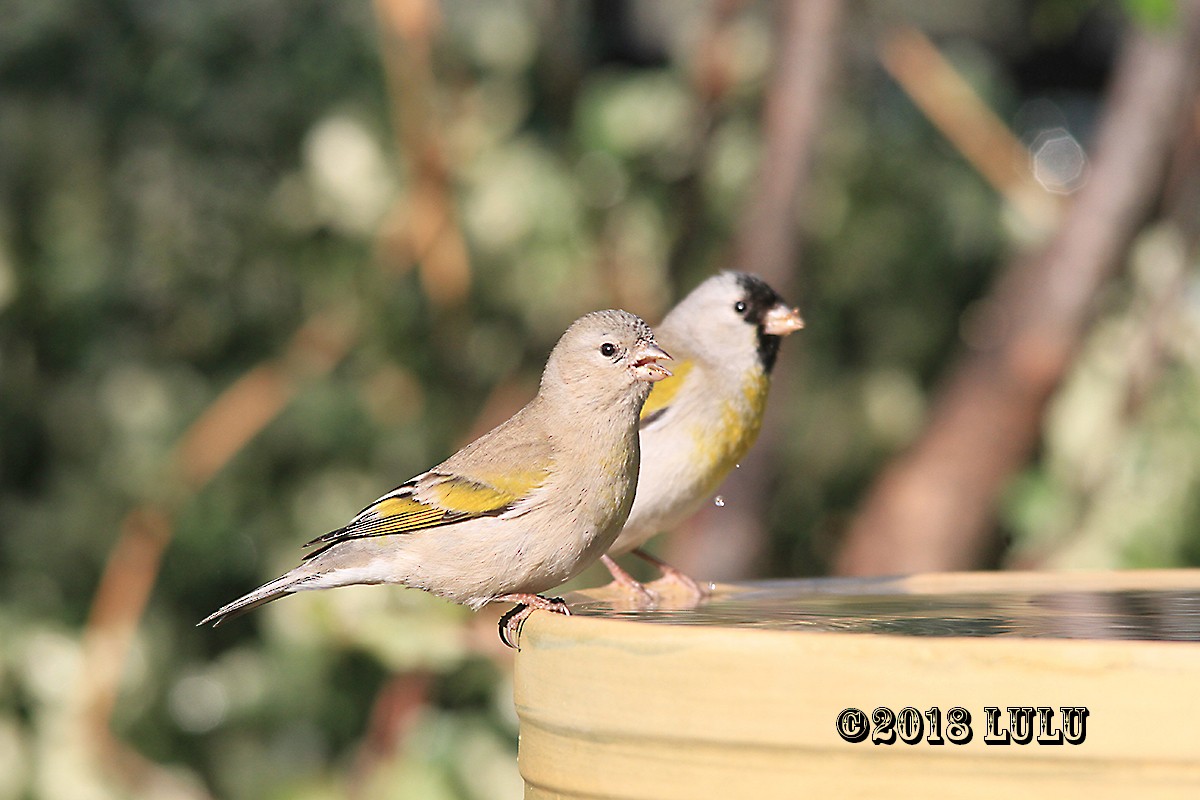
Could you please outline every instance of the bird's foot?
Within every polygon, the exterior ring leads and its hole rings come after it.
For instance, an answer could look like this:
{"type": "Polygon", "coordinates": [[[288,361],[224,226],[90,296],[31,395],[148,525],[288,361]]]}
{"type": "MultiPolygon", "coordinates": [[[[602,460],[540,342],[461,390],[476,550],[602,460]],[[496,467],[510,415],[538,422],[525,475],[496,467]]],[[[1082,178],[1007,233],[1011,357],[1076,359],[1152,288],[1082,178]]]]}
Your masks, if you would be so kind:
{"type": "Polygon", "coordinates": [[[712,594],[711,584],[702,585],[689,576],[675,569],[663,571],[663,576],[649,584],[649,589],[664,597],[681,597],[680,601],[672,602],[672,607],[682,607],[691,608],[708,598],[712,594]]]}
{"type": "Polygon", "coordinates": [[[638,608],[655,608],[661,599],[658,594],[641,583],[620,566],[609,555],[604,555],[600,559],[614,579],[607,588],[614,588],[632,598],[638,608]]]}
{"type": "Polygon", "coordinates": [[[544,610],[569,616],[571,611],[562,598],[548,598],[535,594],[519,593],[506,595],[494,598],[498,602],[513,602],[518,604],[501,616],[498,625],[500,639],[508,647],[519,650],[518,642],[521,627],[534,610],[544,610]]]}
{"type": "Polygon", "coordinates": [[[631,552],[653,564],[661,571],[662,577],[652,582],[649,586],[652,590],[664,595],[677,594],[682,593],[691,604],[695,605],[707,598],[711,593],[711,584],[703,585],[681,571],[639,548],[631,552]]]}

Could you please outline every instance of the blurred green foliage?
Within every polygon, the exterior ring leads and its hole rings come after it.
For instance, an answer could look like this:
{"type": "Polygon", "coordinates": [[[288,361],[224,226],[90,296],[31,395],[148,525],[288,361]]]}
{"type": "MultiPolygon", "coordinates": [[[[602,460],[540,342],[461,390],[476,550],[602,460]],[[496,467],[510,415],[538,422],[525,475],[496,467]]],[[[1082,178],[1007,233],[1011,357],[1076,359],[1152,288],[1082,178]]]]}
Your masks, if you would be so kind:
{"type": "MultiPolygon", "coordinates": [[[[6,3],[0,40],[0,798],[219,797],[519,797],[508,658],[485,644],[491,624],[419,592],[369,587],[292,598],[212,631],[191,627],[209,611],[295,563],[299,543],[336,526],[372,498],[452,452],[481,414],[512,411],[484,403],[498,385],[526,399],[553,339],[580,312],[619,303],[652,319],[723,261],[759,159],[759,112],[774,26],[768,8],[750,5],[731,22],[733,85],[718,103],[706,147],[691,73],[707,6],[674,4],[666,17],[653,3],[447,3],[433,50],[434,101],[453,197],[474,272],[465,304],[438,309],[381,232],[408,208],[414,179],[398,138],[371,4],[314,0],[190,3],[137,0],[6,3]],[[171,777],[130,788],[88,761],[77,727],[84,622],[124,514],[143,502],[178,508],[173,534],[124,674],[114,732],[171,777]],[[354,320],[354,347],[328,376],[307,381],[287,408],[194,497],[168,468],[173,446],[203,410],[249,368],[280,356],[302,323],[329,308],[354,320]],[[420,698],[393,748],[369,739],[388,687],[420,698]]],[[[867,44],[880,21],[921,13],[914,5],[858,5],[797,228],[805,243],[797,286],[809,328],[786,346],[777,378],[790,387],[778,491],[763,517],[772,525],[768,575],[820,574],[838,530],[872,474],[917,432],[931,388],[960,340],[963,315],[1024,236],[995,195],[880,71],[867,44]]],[[[1200,562],[1200,433],[1196,307],[1180,310],[1165,371],[1134,418],[1122,413],[1123,362],[1112,357],[1123,331],[1135,326],[1150,267],[1114,290],[1106,317],[1048,423],[1045,454],[1012,488],[1003,519],[1015,554],[1055,551],[1063,564],[1165,566],[1200,562]]],[[[1088,72],[1059,87],[1039,72],[1036,50],[1111,41],[1112,10],[1089,3],[959,3],[933,26],[958,66],[1010,122],[1034,101],[1052,101],[1072,129],[1088,131],[1103,75],[1088,72]]],[[[1160,22],[1170,3],[1125,2],[1137,16],[1160,22]]]]}

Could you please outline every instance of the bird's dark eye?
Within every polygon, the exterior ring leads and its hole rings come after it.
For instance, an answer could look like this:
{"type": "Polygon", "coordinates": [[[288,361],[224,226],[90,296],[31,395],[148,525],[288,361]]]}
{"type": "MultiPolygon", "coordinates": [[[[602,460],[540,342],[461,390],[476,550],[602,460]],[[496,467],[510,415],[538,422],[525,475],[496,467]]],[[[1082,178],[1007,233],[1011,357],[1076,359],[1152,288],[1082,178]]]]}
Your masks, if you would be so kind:
{"type": "Polygon", "coordinates": [[[609,342],[605,342],[600,347],[601,354],[606,357],[611,357],[615,354],[617,349],[615,345],[609,342]]]}
{"type": "Polygon", "coordinates": [[[735,303],[734,308],[735,312],[740,314],[745,312],[747,308],[747,302],[739,300],[735,303]]]}

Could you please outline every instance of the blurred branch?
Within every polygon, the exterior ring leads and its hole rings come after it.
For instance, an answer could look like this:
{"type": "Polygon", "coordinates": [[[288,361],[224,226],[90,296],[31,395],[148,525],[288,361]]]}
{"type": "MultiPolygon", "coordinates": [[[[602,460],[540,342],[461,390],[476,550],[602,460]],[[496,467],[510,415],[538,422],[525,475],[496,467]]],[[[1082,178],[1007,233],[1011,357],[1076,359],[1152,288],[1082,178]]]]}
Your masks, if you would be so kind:
{"type": "Polygon", "coordinates": [[[347,314],[316,314],[294,334],[282,359],[254,367],[223,392],[188,429],[180,439],[172,458],[186,486],[193,491],[200,489],[256,435],[280,413],[292,399],[303,381],[326,374],[338,363],[348,350],[355,335],[342,320],[347,314]]]}
{"type": "Polygon", "coordinates": [[[138,770],[125,770],[122,766],[143,762],[133,753],[125,748],[111,736],[110,722],[120,689],[121,675],[160,568],[162,556],[173,534],[173,518],[178,508],[200,490],[257,434],[266,427],[307,383],[328,373],[342,359],[356,336],[341,314],[316,315],[294,334],[283,358],[254,367],[220,394],[181,437],[170,458],[172,468],[182,481],[183,488],[167,506],[145,504],[132,509],[121,523],[119,537],[110,554],[91,606],[84,634],[80,719],[103,762],[121,768],[127,783],[146,779],[134,774],[154,768],[148,761],[138,770]]]}
{"type": "Polygon", "coordinates": [[[882,472],[849,528],[835,567],[839,573],[856,575],[963,569],[979,566],[993,543],[991,529],[996,500],[1010,476],[1024,464],[1038,441],[1045,406],[1072,359],[1087,328],[1093,303],[1105,282],[1116,272],[1162,187],[1166,157],[1187,108],[1179,103],[1194,77],[1200,37],[1200,2],[1180,3],[1181,29],[1157,34],[1131,30],[1122,49],[1098,129],[1089,181],[1074,197],[1058,230],[1043,249],[1010,265],[983,303],[976,347],[962,355],[935,399],[926,429],[912,447],[882,472]]]}
{"type": "Polygon", "coordinates": [[[372,790],[372,777],[380,766],[403,747],[404,742],[415,726],[423,710],[427,708],[433,680],[431,675],[425,672],[413,672],[394,675],[380,689],[373,704],[367,729],[350,773],[350,785],[347,793],[350,798],[375,796],[372,790]]]}
{"type": "Polygon", "coordinates": [[[747,0],[716,0],[705,20],[704,28],[696,48],[696,55],[691,67],[691,87],[698,100],[698,118],[693,149],[693,167],[680,182],[677,192],[677,211],[682,221],[682,226],[672,245],[668,260],[668,275],[676,285],[685,266],[694,259],[700,246],[702,229],[707,225],[702,175],[702,168],[711,150],[712,138],[721,117],[721,110],[733,81],[732,64],[731,24],[747,0]]]}
{"type": "Polygon", "coordinates": [[[131,510],[121,523],[118,540],[112,549],[102,577],[93,600],[84,634],[83,659],[85,667],[80,671],[84,681],[82,709],[89,732],[96,740],[106,740],[109,735],[108,725],[118,695],[121,673],[135,635],[137,626],[155,581],[163,552],[172,535],[172,521],[168,512],[159,507],[144,505],[131,510]]]}
{"type": "MultiPolygon", "coordinates": [[[[93,602],[85,633],[81,719],[103,760],[120,768],[126,784],[140,779],[133,766],[141,759],[112,737],[109,724],[119,691],[121,673],[161,565],[161,559],[173,533],[173,517],[179,507],[202,489],[246,444],[276,418],[304,385],[328,373],[344,356],[358,335],[342,313],[316,314],[295,333],[282,358],[255,366],[226,389],[181,437],[170,458],[183,487],[166,506],[143,505],[131,510],[123,521],[93,602]]],[[[423,284],[432,301],[444,307],[464,301],[470,278],[465,244],[456,224],[439,134],[433,123],[431,45],[439,21],[436,6],[427,0],[376,0],[384,38],[383,49],[402,148],[409,162],[413,186],[406,211],[407,255],[420,264],[423,284]]],[[[398,205],[382,231],[391,230],[401,209],[398,205]]]]}
{"type": "Polygon", "coordinates": [[[374,0],[376,14],[380,24],[383,56],[399,149],[407,163],[412,187],[407,201],[394,206],[382,231],[406,231],[398,243],[381,236],[381,250],[389,263],[416,261],[425,292],[438,307],[459,306],[466,298],[471,279],[468,251],[457,221],[443,146],[444,136],[438,126],[432,60],[432,43],[440,24],[440,15],[434,0],[374,0]]]}
{"type": "MultiPolygon", "coordinates": [[[[1115,444],[1103,458],[1074,472],[1070,486],[1078,501],[1066,521],[1056,527],[1057,536],[1042,546],[1015,553],[1009,564],[1015,569],[1049,569],[1071,552],[1096,529],[1092,523],[1103,510],[1102,500],[1109,494],[1109,487],[1121,479],[1129,437],[1133,435],[1144,405],[1172,355],[1169,340],[1179,329],[1187,296],[1188,266],[1197,257],[1194,245],[1161,258],[1154,269],[1157,273],[1152,281],[1141,281],[1127,318],[1132,333],[1126,341],[1121,342],[1120,371],[1114,378],[1121,384],[1122,403],[1101,436],[1108,435],[1115,444]]],[[[1169,236],[1179,231],[1162,232],[1169,236]]]]}
{"type": "MultiPolygon", "coordinates": [[[[1127,366],[1129,377],[1127,396],[1122,410],[1126,418],[1137,418],[1152,387],[1160,376],[1168,355],[1172,324],[1177,324],[1188,301],[1187,288],[1189,265],[1195,264],[1200,251],[1200,92],[1194,91],[1200,80],[1200,74],[1195,74],[1189,110],[1174,147],[1164,193],[1165,219],[1179,239],[1179,258],[1158,264],[1161,270],[1143,299],[1142,317],[1145,321],[1131,346],[1127,366]]],[[[1200,58],[1193,67],[1200,73],[1200,58]]]]}
{"type": "MultiPolygon", "coordinates": [[[[1189,270],[1200,254],[1200,95],[1193,94],[1191,123],[1184,125],[1174,150],[1165,191],[1166,229],[1159,234],[1171,244],[1167,250],[1156,249],[1153,266],[1144,265],[1135,284],[1135,295],[1128,315],[1132,332],[1123,345],[1119,380],[1124,392],[1114,425],[1119,429],[1119,438],[1126,438],[1140,419],[1146,402],[1171,359],[1179,356],[1172,344],[1187,316],[1189,270]]],[[[1114,448],[1114,456],[1101,465],[1092,465],[1080,478],[1080,503],[1070,522],[1062,526],[1062,535],[1040,550],[1021,554],[1011,562],[1016,569],[1043,569],[1071,550],[1092,527],[1087,522],[1097,513],[1107,485],[1119,479],[1125,447],[1114,448]]]]}
{"type": "Polygon", "coordinates": [[[1193,97],[1169,171],[1165,193],[1167,199],[1168,215],[1178,227],[1189,246],[1200,244],[1200,92],[1193,97]]]}
{"type": "Polygon", "coordinates": [[[1027,167],[1029,155],[1026,149],[922,32],[910,26],[899,26],[887,37],[880,47],[880,60],[887,71],[929,119],[1022,218],[1029,227],[1039,232],[1048,232],[1056,226],[1061,204],[1034,181],[1027,167]]]}
{"type": "MultiPolygon", "coordinates": [[[[786,297],[794,297],[798,260],[797,207],[810,179],[810,164],[837,52],[844,5],[840,0],[795,0],[781,7],[783,15],[776,39],[776,62],[764,102],[764,150],[747,211],[742,219],[734,248],[733,267],[759,274],[786,297]]],[[[720,489],[727,499],[724,507],[701,512],[671,544],[667,558],[687,572],[719,581],[751,575],[765,548],[765,527],[762,517],[777,457],[774,444],[779,441],[778,410],[789,404],[784,385],[775,386],[759,443],[720,489]]]]}
{"type": "Polygon", "coordinates": [[[747,210],[740,224],[732,261],[735,268],[753,271],[785,295],[793,285],[793,276],[798,272],[797,251],[797,207],[809,181],[812,153],[824,110],[826,94],[840,40],[839,33],[844,6],[841,0],[795,0],[782,6],[784,18],[778,28],[777,61],[764,103],[764,152],[747,210]]]}

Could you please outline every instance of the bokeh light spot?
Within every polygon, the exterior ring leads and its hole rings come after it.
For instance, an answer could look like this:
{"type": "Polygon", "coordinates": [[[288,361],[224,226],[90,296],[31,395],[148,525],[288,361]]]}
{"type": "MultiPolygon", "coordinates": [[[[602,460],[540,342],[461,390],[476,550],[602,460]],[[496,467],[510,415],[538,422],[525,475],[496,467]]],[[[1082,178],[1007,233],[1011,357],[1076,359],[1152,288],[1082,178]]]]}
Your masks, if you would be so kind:
{"type": "Polygon", "coordinates": [[[1043,131],[1035,140],[1030,150],[1034,177],[1043,188],[1050,192],[1058,194],[1071,194],[1086,184],[1087,166],[1087,157],[1082,147],[1075,137],[1063,127],[1043,131]]]}

